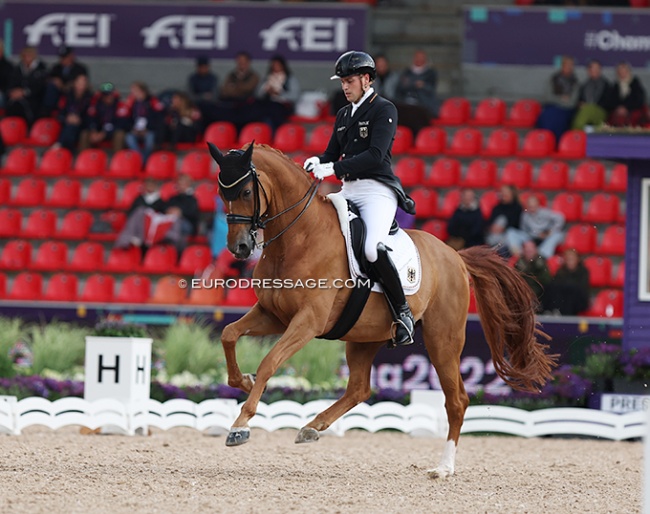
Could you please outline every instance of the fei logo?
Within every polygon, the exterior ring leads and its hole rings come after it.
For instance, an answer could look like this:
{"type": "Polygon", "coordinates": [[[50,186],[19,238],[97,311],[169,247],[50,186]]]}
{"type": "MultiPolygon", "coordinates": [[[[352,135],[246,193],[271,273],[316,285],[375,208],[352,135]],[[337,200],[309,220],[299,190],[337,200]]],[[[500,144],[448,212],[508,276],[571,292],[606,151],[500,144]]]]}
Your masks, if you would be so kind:
{"type": "Polygon", "coordinates": [[[110,34],[111,14],[85,13],[51,13],[38,18],[33,24],[26,26],[23,30],[27,37],[27,46],[39,46],[44,38],[49,37],[54,46],[65,44],[78,48],[88,48],[97,47],[104,48],[110,46],[110,34]]]}
{"type": "Polygon", "coordinates": [[[260,31],[260,36],[263,40],[263,49],[269,51],[276,51],[281,41],[285,41],[290,51],[316,52],[345,51],[348,47],[348,28],[351,20],[344,18],[311,18],[291,17],[277,21],[270,28],[260,31]]]}
{"type": "Polygon", "coordinates": [[[199,50],[222,49],[228,48],[229,24],[233,19],[227,16],[216,16],[194,15],[190,16],[178,15],[170,15],[158,19],[149,26],[142,29],[140,33],[145,39],[144,48],[158,48],[162,39],[167,39],[171,48],[176,49],[194,49],[199,50]]]}

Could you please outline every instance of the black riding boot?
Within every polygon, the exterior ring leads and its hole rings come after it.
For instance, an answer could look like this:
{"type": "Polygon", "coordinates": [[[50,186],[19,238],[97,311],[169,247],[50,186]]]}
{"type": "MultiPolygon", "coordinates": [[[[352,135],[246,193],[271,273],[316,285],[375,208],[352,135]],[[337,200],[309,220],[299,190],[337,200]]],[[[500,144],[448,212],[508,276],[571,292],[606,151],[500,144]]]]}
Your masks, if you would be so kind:
{"type": "Polygon", "coordinates": [[[377,280],[382,286],[394,320],[395,333],[393,337],[393,346],[405,346],[413,343],[414,327],[415,323],[409,306],[406,300],[405,296],[398,272],[389,254],[387,249],[383,243],[379,243],[377,247],[378,257],[376,261],[371,264],[377,280]]]}

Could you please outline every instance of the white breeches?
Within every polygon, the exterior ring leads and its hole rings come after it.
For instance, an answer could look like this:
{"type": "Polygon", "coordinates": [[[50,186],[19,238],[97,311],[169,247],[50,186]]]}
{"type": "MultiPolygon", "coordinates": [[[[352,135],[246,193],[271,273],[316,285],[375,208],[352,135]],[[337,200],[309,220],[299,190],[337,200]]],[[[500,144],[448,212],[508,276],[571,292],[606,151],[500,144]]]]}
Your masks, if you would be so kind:
{"type": "Polygon", "coordinates": [[[362,179],[349,182],[344,181],[341,192],[345,198],[356,204],[365,223],[367,232],[364,250],[367,260],[374,263],[377,259],[377,245],[381,242],[385,242],[397,209],[397,197],[395,192],[387,186],[373,179],[362,179]]]}

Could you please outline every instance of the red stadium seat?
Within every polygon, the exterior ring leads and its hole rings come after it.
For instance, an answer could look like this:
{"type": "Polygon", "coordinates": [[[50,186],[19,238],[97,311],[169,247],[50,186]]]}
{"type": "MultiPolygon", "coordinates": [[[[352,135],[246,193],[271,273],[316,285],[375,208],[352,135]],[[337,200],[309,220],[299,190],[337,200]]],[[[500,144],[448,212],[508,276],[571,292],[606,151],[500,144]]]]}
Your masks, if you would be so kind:
{"type": "Polygon", "coordinates": [[[436,191],[422,187],[413,190],[410,195],[416,204],[416,219],[427,219],[435,216],[437,212],[438,195],[436,191]]]}
{"type": "Polygon", "coordinates": [[[159,279],[156,283],[153,295],[148,300],[149,303],[159,304],[178,305],[184,303],[187,293],[187,288],[183,288],[179,287],[179,281],[181,278],[177,276],[166,276],[159,279]]]}
{"type": "Polygon", "coordinates": [[[593,225],[581,224],[571,226],[567,231],[562,246],[565,249],[575,249],[579,254],[586,255],[593,253],[596,245],[597,230],[593,225]]]}
{"type": "Polygon", "coordinates": [[[139,180],[135,180],[127,183],[121,188],[121,195],[117,203],[116,208],[126,210],[130,208],[136,198],[141,194],[142,190],[142,182],[139,180]]]}
{"type": "Polygon", "coordinates": [[[95,274],[88,277],[83,288],[82,294],[80,296],[79,300],[83,302],[90,302],[109,303],[114,301],[114,279],[111,275],[95,274]]]}
{"type": "Polygon", "coordinates": [[[561,159],[583,159],[586,155],[586,133],[581,130],[571,130],[564,133],[561,137],[558,146],[558,150],[555,156],[561,159]]]}
{"type": "Polygon", "coordinates": [[[396,132],[392,148],[392,154],[397,155],[405,153],[410,151],[413,146],[413,134],[411,129],[405,126],[397,125],[396,132]]]}
{"type": "Polygon", "coordinates": [[[609,287],[612,275],[612,263],[609,258],[597,256],[589,256],[584,259],[584,264],[589,272],[589,282],[592,287],[609,287]]]}
{"type": "Polygon", "coordinates": [[[568,166],[565,162],[557,161],[546,161],[541,166],[538,172],[537,177],[532,184],[533,189],[546,190],[559,190],[566,189],[568,180],[569,170],[568,166]]]}
{"type": "Polygon", "coordinates": [[[96,177],[105,173],[107,169],[108,159],[106,153],[99,149],[85,149],[76,158],[73,170],[73,174],[77,177],[96,177]]]}
{"type": "Polygon", "coordinates": [[[99,179],[92,182],[89,186],[86,193],[85,198],[81,201],[80,206],[85,209],[98,210],[105,210],[110,209],[114,206],[116,198],[116,183],[100,179],[99,179]]]}
{"type": "Polygon", "coordinates": [[[435,121],[436,124],[443,125],[462,125],[467,123],[470,117],[471,111],[471,107],[470,103],[467,99],[460,97],[454,97],[448,99],[443,102],[439,110],[439,116],[435,121]]]}
{"type": "Polygon", "coordinates": [[[469,164],[464,177],[461,181],[461,186],[467,188],[473,188],[486,189],[492,187],[496,183],[497,167],[494,161],[482,159],[475,159],[469,164]]]}
{"type": "Polygon", "coordinates": [[[215,208],[215,198],[218,193],[218,187],[216,183],[203,182],[197,186],[194,193],[198,203],[199,209],[203,212],[214,212],[215,208]]]}
{"type": "Polygon", "coordinates": [[[125,212],[110,210],[110,211],[103,212],[99,215],[99,219],[110,227],[110,232],[91,232],[88,236],[89,240],[100,241],[114,241],[119,233],[127,222],[127,216],[125,212]]]}
{"type": "Polygon", "coordinates": [[[0,211],[0,238],[11,238],[20,236],[22,221],[22,215],[21,211],[17,209],[1,208],[0,211]]]}
{"type": "Polygon", "coordinates": [[[619,264],[613,277],[612,276],[611,286],[617,288],[623,288],[625,281],[625,262],[623,261],[619,263],[619,264]]]}
{"type": "Polygon", "coordinates": [[[332,126],[329,124],[320,124],[313,128],[309,137],[306,149],[309,152],[316,155],[322,154],[325,150],[332,134],[332,126]]]}
{"type": "Polygon", "coordinates": [[[485,147],[481,153],[484,156],[499,157],[507,157],[516,155],[518,149],[519,141],[517,133],[513,130],[509,129],[496,129],[491,132],[485,147]]]}
{"type": "Polygon", "coordinates": [[[9,203],[11,195],[11,182],[7,179],[2,178],[0,181],[0,205],[5,205],[9,203]]]}
{"type": "Polygon", "coordinates": [[[77,180],[63,179],[59,179],[52,187],[49,197],[44,204],[49,207],[71,209],[76,207],[79,205],[81,193],[81,183],[77,180]]]}
{"type": "Polygon", "coordinates": [[[176,153],[169,151],[158,151],[152,153],[146,163],[144,173],[146,177],[158,180],[164,180],[173,179],[176,174],[176,153]]]}
{"type": "Polygon", "coordinates": [[[447,137],[446,132],[444,129],[437,127],[424,127],[418,132],[414,142],[414,146],[409,152],[415,154],[432,156],[444,153],[447,145],[447,137]]]}
{"type": "Polygon", "coordinates": [[[206,269],[212,263],[212,256],[209,247],[204,245],[190,245],[182,253],[178,267],[176,269],[176,273],[184,275],[193,275],[206,269]]]}
{"type": "Polygon", "coordinates": [[[622,317],[624,312],[623,301],[623,291],[616,289],[606,289],[597,293],[591,306],[585,314],[586,316],[613,318],[622,317]]]}
{"type": "Polygon", "coordinates": [[[26,144],[42,147],[51,147],[57,140],[61,130],[61,125],[55,118],[42,118],[36,120],[29,131],[29,136],[26,141],[26,144]]]}
{"type": "Polygon", "coordinates": [[[530,186],[532,178],[532,166],[530,162],[523,160],[509,160],[504,166],[498,183],[501,185],[512,185],[520,189],[525,189],[530,186]]]}
{"type": "Polygon", "coordinates": [[[543,129],[536,129],[528,132],[524,138],[522,148],[518,155],[522,157],[533,158],[543,158],[551,156],[554,152],[555,146],[555,136],[551,131],[543,129]]]}
{"type": "Polygon", "coordinates": [[[7,295],[7,277],[4,273],[0,273],[0,299],[5,299],[7,295]]]}
{"type": "Polygon", "coordinates": [[[454,135],[450,145],[446,150],[447,155],[467,156],[480,155],[482,144],[482,137],[481,133],[478,129],[470,128],[461,128],[454,135]]]}
{"type": "Polygon", "coordinates": [[[175,247],[171,245],[155,245],[146,252],[144,260],[140,270],[141,273],[148,273],[161,274],[168,273],[175,269],[177,260],[177,251],[175,247]]]}
{"type": "Polygon", "coordinates": [[[609,180],[606,185],[605,188],[606,191],[614,193],[627,191],[627,178],[628,180],[627,166],[624,164],[617,164],[611,171],[609,180]]]}
{"type": "Polygon", "coordinates": [[[151,284],[148,277],[136,275],[131,275],[124,278],[121,283],[118,293],[115,298],[115,301],[121,303],[145,303],[150,297],[151,284]]]}
{"type": "Polygon", "coordinates": [[[555,211],[560,212],[564,215],[566,222],[573,222],[579,221],[582,219],[583,205],[583,200],[580,194],[563,192],[555,196],[551,205],[551,209],[555,211]]]}
{"type": "Polygon", "coordinates": [[[120,150],[113,155],[108,169],[106,173],[108,177],[119,179],[130,179],[139,175],[142,168],[142,157],[140,153],[133,150],[120,150]]]}
{"type": "Polygon", "coordinates": [[[554,255],[547,259],[547,266],[552,276],[556,274],[558,270],[561,266],[563,262],[563,258],[559,255],[554,255]]]}
{"type": "Polygon", "coordinates": [[[425,173],[425,163],[422,159],[414,157],[405,157],[400,159],[395,167],[395,173],[404,187],[409,188],[423,184],[425,173]]]}
{"type": "Polygon", "coordinates": [[[77,246],[67,267],[68,270],[78,272],[88,272],[102,269],[104,262],[104,249],[101,243],[95,242],[83,242],[77,246]]]}
{"type": "Polygon", "coordinates": [[[54,236],[56,239],[76,240],[83,239],[87,236],[93,223],[93,216],[89,211],[81,210],[75,210],[67,213],[62,220],[61,226],[54,236]]]}
{"type": "MultiPolygon", "coordinates": [[[[204,136],[204,141],[213,143],[224,153],[230,149],[234,148],[237,143],[237,131],[236,127],[233,123],[226,121],[217,121],[210,124],[206,129],[204,136]]],[[[205,148],[206,144],[202,144],[201,147],[205,148]]]]}
{"type": "Polygon", "coordinates": [[[14,277],[13,285],[7,299],[21,301],[38,301],[42,299],[42,276],[36,273],[27,272],[23,272],[14,277]]]}
{"type": "Polygon", "coordinates": [[[526,128],[530,128],[534,126],[541,111],[541,105],[538,101],[530,99],[523,99],[514,103],[510,110],[506,119],[504,125],[513,127],[526,128]]]}
{"type": "Polygon", "coordinates": [[[26,226],[22,233],[23,237],[28,238],[43,239],[52,237],[56,230],[57,216],[55,212],[51,210],[39,209],[32,211],[27,220],[26,226]]]}
{"type": "Polygon", "coordinates": [[[425,179],[425,185],[433,187],[437,187],[444,188],[457,186],[460,182],[461,170],[461,164],[459,160],[451,158],[441,158],[436,160],[432,166],[429,176],[425,179]]]}
{"type": "Polygon", "coordinates": [[[506,104],[502,99],[496,98],[488,98],[480,101],[476,108],[473,117],[469,120],[469,124],[479,126],[497,126],[502,124],[506,115],[506,104]]]}
{"type": "Polygon", "coordinates": [[[67,266],[67,247],[65,243],[54,241],[45,241],[39,248],[31,265],[32,269],[43,271],[59,271],[65,269],[67,266]]]}
{"type": "Polygon", "coordinates": [[[225,288],[220,287],[218,288],[190,288],[189,296],[184,299],[184,304],[191,305],[208,305],[215,306],[223,304],[225,297],[225,288]]]}
{"type": "Polygon", "coordinates": [[[489,190],[480,195],[479,203],[482,215],[485,219],[489,218],[494,208],[499,202],[499,194],[493,190],[489,190]]]}
{"type": "Polygon", "coordinates": [[[19,184],[11,200],[11,205],[23,207],[34,207],[43,205],[45,200],[46,185],[43,179],[24,178],[19,184]]]}
{"type": "Polygon", "coordinates": [[[6,159],[5,166],[1,169],[1,173],[5,175],[14,175],[18,176],[23,175],[29,175],[33,173],[36,167],[37,161],[36,152],[30,148],[20,147],[11,150],[6,159]]]}
{"type": "Polygon", "coordinates": [[[548,199],[545,193],[541,191],[525,191],[520,194],[520,201],[523,206],[527,205],[527,201],[530,196],[535,196],[538,200],[540,205],[546,207],[548,204],[548,199]]]}
{"type": "Polygon", "coordinates": [[[183,159],[181,164],[180,173],[189,175],[194,180],[198,181],[208,179],[211,174],[212,159],[209,154],[209,153],[204,150],[202,151],[193,151],[186,154],[183,159]]]}
{"type": "Polygon", "coordinates": [[[272,129],[268,124],[261,122],[250,122],[242,128],[238,138],[238,145],[241,147],[248,146],[253,140],[257,144],[263,144],[272,145],[272,129]]]}
{"type": "Polygon", "coordinates": [[[130,273],[139,269],[141,258],[141,252],[140,248],[134,247],[127,249],[112,249],[108,257],[104,270],[106,271],[118,273],[130,273]]]}
{"type": "Polygon", "coordinates": [[[168,181],[163,184],[160,189],[160,193],[162,201],[168,201],[172,197],[176,195],[178,191],[177,187],[177,183],[174,181],[168,181]]]}
{"type": "Polygon", "coordinates": [[[230,288],[227,292],[224,304],[228,306],[236,306],[249,307],[254,305],[258,302],[253,288],[230,288]]]}
{"type": "Polygon", "coordinates": [[[28,128],[25,119],[17,116],[10,116],[0,119],[0,134],[5,145],[8,146],[12,146],[24,143],[27,137],[28,128]]]}
{"type": "Polygon", "coordinates": [[[304,148],[305,140],[305,129],[302,125],[294,123],[287,123],[280,126],[276,131],[273,141],[273,146],[277,149],[285,153],[291,153],[302,150],[304,148]]]}
{"type": "Polygon", "coordinates": [[[460,203],[460,189],[452,189],[446,193],[442,201],[442,206],[438,215],[445,219],[449,219],[452,215],[460,203]]]}
{"type": "Polygon", "coordinates": [[[59,273],[52,276],[49,280],[45,290],[43,300],[48,301],[69,302],[73,302],[77,300],[78,278],[73,274],[59,273]]]}
{"type": "Polygon", "coordinates": [[[618,220],[620,205],[618,196],[607,193],[597,193],[590,200],[583,219],[586,221],[594,223],[613,223],[618,220]]]}
{"type": "Polygon", "coordinates": [[[569,189],[580,191],[602,191],[604,184],[604,180],[605,170],[603,165],[596,161],[584,161],[577,166],[573,177],[569,184],[569,189]]]}
{"type": "Polygon", "coordinates": [[[29,242],[22,240],[11,240],[5,244],[5,245],[0,256],[0,268],[14,270],[28,269],[31,262],[32,247],[29,242]]]}
{"type": "Polygon", "coordinates": [[[626,230],[624,226],[620,225],[613,225],[606,228],[603,232],[600,244],[596,247],[595,252],[602,255],[610,255],[623,256],[625,252],[626,242],[626,230]]]}
{"type": "Polygon", "coordinates": [[[432,219],[427,221],[422,225],[421,230],[422,230],[431,234],[443,241],[446,241],[448,237],[447,228],[447,222],[443,220],[432,219]]]}

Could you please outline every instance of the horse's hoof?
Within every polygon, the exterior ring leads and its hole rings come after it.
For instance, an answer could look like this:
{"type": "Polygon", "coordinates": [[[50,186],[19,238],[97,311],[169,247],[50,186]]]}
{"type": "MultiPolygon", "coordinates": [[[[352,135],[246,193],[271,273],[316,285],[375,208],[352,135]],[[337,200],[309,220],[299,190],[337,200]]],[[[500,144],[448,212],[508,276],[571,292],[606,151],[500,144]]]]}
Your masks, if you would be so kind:
{"type": "Polygon", "coordinates": [[[233,428],[229,433],[226,440],[226,446],[238,446],[243,444],[249,441],[250,437],[250,429],[246,427],[239,427],[237,428],[233,428]]]}
{"type": "Polygon", "coordinates": [[[295,442],[297,444],[315,442],[319,440],[319,433],[316,429],[309,427],[303,427],[298,433],[295,442]]]}
{"type": "Polygon", "coordinates": [[[455,472],[445,467],[438,467],[440,468],[431,469],[427,471],[428,477],[432,479],[444,479],[450,477],[455,472]]]}

